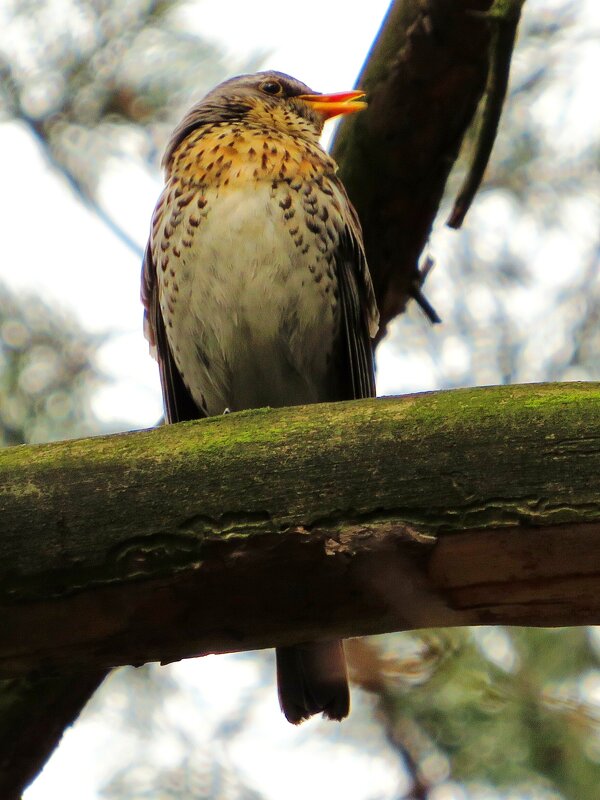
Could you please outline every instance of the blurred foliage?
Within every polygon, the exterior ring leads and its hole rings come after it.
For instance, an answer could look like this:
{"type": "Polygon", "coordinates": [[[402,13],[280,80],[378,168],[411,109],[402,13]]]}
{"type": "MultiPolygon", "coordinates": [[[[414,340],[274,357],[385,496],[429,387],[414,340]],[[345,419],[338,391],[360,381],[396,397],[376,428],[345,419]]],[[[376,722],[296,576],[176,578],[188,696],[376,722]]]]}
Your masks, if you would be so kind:
{"type": "MultiPolygon", "coordinates": [[[[205,800],[261,800],[262,795],[243,782],[224,748],[218,746],[232,734],[232,728],[226,723],[226,714],[216,723],[212,747],[202,746],[195,731],[177,724],[177,716],[188,702],[179,683],[170,671],[154,665],[146,665],[138,669],[124,668],[113,673],[108,679],[104,691],[108,697],[108,704],[102,703],[102,697],[87,709],[88,714],[99,713],[119,731],[135,731],[126,765],[117,768],[102,790],[102,797],[108,800],[139,800],[146,798],[205,800]]],[[[251,707],[252,699],[248,694],[235,711],[233,728],[237,729],[246,722],[244,710],[251,707]]],[[[195,722],[206,730],[208,721],[199,717],[195,722]]]]}
{"type": "Polygon", "coordinates": [[[17,296],[0,284],[0,446],[62,439],[88,435],[99,431],[99,425],[92,412],[90,403],[93,392],[102,379],[94,365],[94,358],[101,339],[86,332],[70,317],[46,306],[38,296],[17,296]]]}
{"type": "MultiPolygon", "coordinates": [[[[512,71],[512,86],[487,178],[460,234],[435,231],[430,250],[439,261],[426,290],[445,324],[428,328],[415,308],[398,321],[385,347],[394,348],[398,390],[423,388],[411,374],[413,368],[434,387],[516,381],[599,378],[599,277],[600,139],[597,128],[584,125],[585,102],[580,85],[598,32],[590,27],[585,4],[528,0],[512,71]]],[[[403,634],[348,642],[348,655],[353,681],[355,710],[348,723],[310,728],[310,736],[322,737],[323,747],[385,748],[409,776],[409,787],[386,797],[437,800],[589,800],[597,797],[600,773],[599,636],[588,629],[539,630],[486,628],[403,634]]],[[[127,237],[97,199],[100,180],[111,161],[132,159],[154,167],[166,134],[183,105],[229,73],[257,68],[259,62],[232,65],[216,47],[189,32],[190,5],[175,1],[131,0],[5,0],[0,11],[0,116],[21,121],[72,188],[122,239],[127,237]]],[[[228,747],[252,725],[252,709],[266,691],[274,704],[273,661],[263,653],[239,657],[257,664],[257,678],[232,711],[213,724],[205,719],[194,732],[183,722],[200,701],[180,687],[169,669],[125,669],[113,674],[87,710],[85,720],[102,721],[127,736],[128,749],[106,760],[115,766],[102,791],[105,798],[259,798],[240,778],[228,747]]],[[[0,435],[5,443],[63,437],[94,430],[89,401],[97,376],[92,362],[96,340],[34,298],[16,298],[0,288],[0,435]]],[[[447,211],[461,177],[460,164],[448,190],[447,211]]]]}
{"type": "MultiPolygon", "coordinates": [[[[413,798],[426,798],[434,787],[459,782],[474,790],[476,786],[515,788],[531,798],[595,798],[600,772],[600,705],[585,693],[587,688],[595,688],[600,679],[599,653],[587,629],[535,630],[531,629],[478,628],[471,631],[449,630],[380,637],[349,642],[352,679],[377,697],[376,713],[384,726],[389,741],[413,775],[413,798]]],[[[504,795],[489,792],[489,798],[504,795]]]]}
{"type": "Polygon", "coordinates": [[[41,0],[5,0],[0,8],[0,119],[19,119],[35,137],[49,161],[62,173],[81,200],[94,209],[134,251],[137,246],[98,201],[98,185],[103,172],[111,162],[130,159],[155,167],[168,132],[173,128],[173,115],[224,77],[227,69],[252,70],[256,59],[232,65],[215,45],[189,31],[189,8],[182,0],[41,0]]]}

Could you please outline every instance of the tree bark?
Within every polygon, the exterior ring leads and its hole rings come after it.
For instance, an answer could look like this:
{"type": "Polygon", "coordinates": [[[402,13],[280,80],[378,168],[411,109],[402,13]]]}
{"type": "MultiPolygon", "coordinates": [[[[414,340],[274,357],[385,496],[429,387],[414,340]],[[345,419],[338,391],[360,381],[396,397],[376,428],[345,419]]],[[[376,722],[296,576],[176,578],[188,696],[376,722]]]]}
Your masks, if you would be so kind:
{"type": "Polygon", "coordinates": [[[362,222],[367,256],[381,315],[380,341],[393,317],[403,312],[410,297],[418,296],[422,279],[419,269],[419,262],[437,213],[447,179],[485,89],[490,63],[489,46],[494,23],[484,15],[493,5],[492,0],[397,0],[392,4],[359,78],[358,85],[366,90],[369,103],[367,111],[348,118],[341,124],[333,146],[333,154],[340,165],[340,174],[362,222]]]}
{"type": "MultiPolygon", "coordinates": [[[[25,786],[34,779],[62,736],[65,728],[72,723],[105,676],[105,671],[80,673],[45,674],[39,669],[30,674],[16,678],[0,681],[0,797],[4,800],[19,798],[25,786]]],[[[23,636],[28,636],[25,630],[23,636]]]]}
{"type": "Polygon", "coordinates": [[[130,434],[6,450],[0,454],[0,502],[3,524],[0,542],[0,676],[15,676],[37,669],[92,670],[149,661],[423,627],[488,623],[547,625],[600,624],[600,437],[600,384],[557,384],[458,390],[397,398],[248,412],[130,434]]]}

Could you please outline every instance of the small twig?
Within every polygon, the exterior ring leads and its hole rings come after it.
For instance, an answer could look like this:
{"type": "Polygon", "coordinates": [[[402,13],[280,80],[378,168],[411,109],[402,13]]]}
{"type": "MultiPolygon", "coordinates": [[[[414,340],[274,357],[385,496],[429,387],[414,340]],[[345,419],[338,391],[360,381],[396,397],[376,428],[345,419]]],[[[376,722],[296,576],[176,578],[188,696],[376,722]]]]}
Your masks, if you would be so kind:
{"type": "Polygon", "coordinates": [[[455,229],[460,228],[483,178],[497,133],[499,121],[507,90],[511,61],[517,29],[524,0],[495,0],[494,4],[488,12],[471,11],[471,15],[482,16],[491,21],[495,29],[490,49],[490,59],[484,103],[472,161],[447,222],[448,226],[455,229]]]}
{"type": "Polygon", "coordinates": [[[422,291],[422,287],[429,273],[435,264],[434,259],[428,255],[422,268],[417,270],[415,277],[408,291],[409,296],[415,300],[421,309],[432,324],[442,323],[441,319],[431,304],[427,299],[422,291]]]}

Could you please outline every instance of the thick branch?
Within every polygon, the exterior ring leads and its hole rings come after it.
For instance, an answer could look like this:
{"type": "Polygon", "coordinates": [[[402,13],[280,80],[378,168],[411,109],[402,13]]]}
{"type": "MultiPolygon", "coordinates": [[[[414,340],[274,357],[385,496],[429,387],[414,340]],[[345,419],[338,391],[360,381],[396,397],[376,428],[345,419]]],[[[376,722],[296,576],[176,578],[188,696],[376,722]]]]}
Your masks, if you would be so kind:
{"type": "Polygon", "coordinates": [[[381,339],[389,322],[404,309],[408,298],[419,294],[421,280],[418,265],[440,203],[447,179],[486,85],[489,61],[490,25],[481,13],[490,10],[493,0],[396,0],[392,5],[359,79],[359,85],[368,92],[369,106],[366,112],[346,120],[341,126],[332,152],[340,164],[340,173],[362,222],[368,259],[382,318],[381,339]]]}
{"type": "Polygon", "coordinates": [[[33,780],[60,739],[64,730],[79,714],[82,708],[104,678],[104,671],[97,673],[90,671],[80,674],[46,674],[38,672],[17,678],[0,681],[0,797],[4,800],[20,799],[24,787],[33,780]]]}
{"type": "Polygon", "coordinates": [[[511,63],[521,11],[524,0],[495,0],[493,7],[486,16],[491,19],[494,28],[485,98],[470,164],[447,223],[449,227],[458,228],[462,225],[483,178],[497,134],[501,114],[508,86],[511,63]]]}
{"type": "Polygon", "coordinates": [[[600,500],[597,483],[600,466],[600,385],[560,384],[461,390],[389,399],[243,413],[130,434],[6,450],[0,454],[0,499],[3,527],[0,539],[0,675],[17,675],[35,667],[92,668],[254,648],[318,638],[343,637],[417,627],[487,623],[553,625],[600,623],[600,500]]]}

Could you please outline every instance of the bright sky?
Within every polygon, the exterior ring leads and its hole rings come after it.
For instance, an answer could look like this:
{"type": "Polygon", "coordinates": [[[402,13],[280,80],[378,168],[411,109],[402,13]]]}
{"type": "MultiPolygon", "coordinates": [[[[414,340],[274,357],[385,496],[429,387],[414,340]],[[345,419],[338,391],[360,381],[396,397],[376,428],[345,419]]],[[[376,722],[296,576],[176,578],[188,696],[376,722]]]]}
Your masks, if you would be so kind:
{"type": "MultiPolygon", "coordinates": [[[[6,124],[1,127],[0,173],[3,177],[0,210],[5,235],[0,266],[0,278],[16,288],[32,288],[76,313],[85,326],[95,331],[116,330],[120,334],[102,349],[102,366],[115,381],[96,398],[96,410],[104,419],[129,419],[135,428],[153,424],[162,412],[157,372],[142,336],[139,297],[139,262],[100,222],[74,199],[58,177],[51,173],[32,142],[17,125],[6,124]],[[36,227],[32,235],[31,219],[35,213],[36,227]]],[[[270,53],[262,66],[290,73],[320,91],[351,88],[388,5],[388,0],[350,3],[345,0],[303,0],[302,4],[263,0],[259,4],[238,0],[205,0],[190,7],[190,23],[220,41],[236,60],[261,48],[270,53]]],[[[241,740],[235,757],[258,787],[274,798],[344,797],[350,800],[392,795],[402,778],[382,743],[377,756],[367,751],[363,760],[356,760],[356,749],[341,745],[334,751],[320,749],[322,740],[310,738],[310,725],[295,730],[284,722],[271,696],[258,706],[251,735],[241,740]],[[340,775],[347,775],[340,792],[340,775]],[[298,747],[291,757],[290,745],[298,747]]],[[[97,800],[97,782],[111,772],[113,753],[119,758],[127,746],[116,731],[93,722],[66,735],[65,742],[42,776],[26,794],[26,800],[97,800]]],[[[143,248],[147,234],[150,216],[160,190],[160,181],[132,168],[111,174],[103,184],[103,195],[110,210],[143,248]]],[[[224,704],[232,702],[253,678],[245,666],[228,659],[209,658],[176,666],[174,671],[201,694],[201,710],[211,720],[224,704]]],[[[394,363],[392,352],[379,349],[380,378],[384,389],[394,363]]],[[[454,800],[459,794],[438,794],[439,800],[454,800]]],[[[423,387],[427,387],[427,373],[422,374],[423,387]]],[[[202,726],[202,721],[192,715],[193,723],[202,726]]],[[[415,359],[414,374],[418,376],[419,364],[415,359]]]]}

